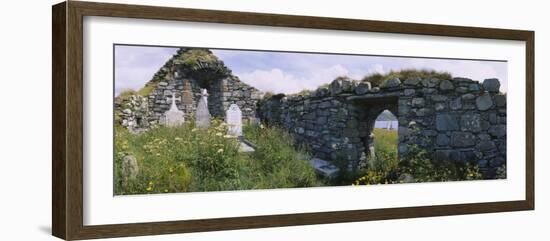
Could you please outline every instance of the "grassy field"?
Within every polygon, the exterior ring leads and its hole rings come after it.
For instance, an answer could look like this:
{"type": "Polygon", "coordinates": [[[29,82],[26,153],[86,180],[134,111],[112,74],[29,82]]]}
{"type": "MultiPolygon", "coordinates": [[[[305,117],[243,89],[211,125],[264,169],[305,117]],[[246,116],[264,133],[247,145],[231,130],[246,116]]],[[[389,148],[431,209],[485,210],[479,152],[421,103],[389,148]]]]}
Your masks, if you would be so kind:
{"type": "Polygon", "coordinates": [[[159,127],[140,134],[132,134],[122,128],[117,128],[115,140],[115,195],[155,193],[191,192],[282,188],[318,186],[322,184],[312,169],[306,161],[309,157],[307,153],[296,149],[292,145],[292,138],[284,131],[277,128],[263,128],[259,126],[245,126],[244,132],[248,139],[257,145],[257,150],[252,153],[239,153],[238,148],[238,141],[234,138],[228,136],[225,124],[221,121],[213,121],[212,127],[208,129],[195,128],[191,122],[177,128],[159,127]],[[131,155],[136,158],[139,170],[136,177],[125,182],[122,164],[123,158],[127,155],[131,155]]]}
{"type": "Polygon", "coordinates": [[[408,181],[419,182],[480,179],[479,170],[474,166],[457,167],[433,162],[427,152],[414,145],[408,146],[409,152],[406,156],[398,158],[397,150],[398,138],[397,132],[383,129],[374,129],[375,157],[370,157],[367,167],[349,175],[354,178],[339,178],[335,180],[326,180],[316,175],[314,170],[307,161],[312,157],[307,151],[294,147],[292,137],[285,130],[275,127],[266,128],[260,125],[252,125],[244,126],[243,131],[247,139],[256,145],[256,152],[246,153],[239,152],[239,143],[237,139],[226,135],[227,128],[223,121],[214,120],[211,127],[207,129],[195,128],[191,122],[176,128],[160,127],[138,134],[132,134],[122,127],[116,128],[115,147],[115,195],[158,193],[193,192],[262,189],[346,185],[364,185],[398,183],[404,182],[404,175],[411,176],[408,181]],[[137,175],[128,179],[123,170],[123,159],[130,155],[136,158],[138,168],[137,175]]]}

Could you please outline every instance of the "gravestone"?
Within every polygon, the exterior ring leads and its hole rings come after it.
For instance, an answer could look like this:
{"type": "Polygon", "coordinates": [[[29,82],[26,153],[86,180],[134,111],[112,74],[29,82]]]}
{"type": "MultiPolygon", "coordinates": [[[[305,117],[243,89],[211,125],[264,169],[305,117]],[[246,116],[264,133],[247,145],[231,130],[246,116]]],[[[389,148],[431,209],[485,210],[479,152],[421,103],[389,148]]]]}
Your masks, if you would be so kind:
{"type": "Polygon", "coordinates": [[[178,126],[184,123],[184,112],[179,110],[175,103],[175,93],[172,93],[172,97],[171,106],[169,110],[165,113],[165,122],[166,126],[173,127],[178,126]]]}
{"type": "Polygon", "coordinates": [[[229,126],[228,131],[228,135],[240,137],[243,135],[242,132],[242,113],[239,107],[235,104],[231,104],[227,111],[226,112],[226,122],[229,126]]]}
{"type": "Polygon", "coordinates": [[[123,183],[124,185],[128,185],[128,184],[136,179],[139,171],[137,160],[134,156],[128,155],[127,155],[123,157],[122,162],[121,168],[122,170],[122,175],[123,183]]]}
{"type": "Polygon", "coordinates": [[[210,120],[211,116],[208,107],[207,99],[208,95],[206,89],[202,89],[201,92],[201,97],[198,103],[197,107],[195,125],[200,128],[208,128],[210,125],[210,120]]]}

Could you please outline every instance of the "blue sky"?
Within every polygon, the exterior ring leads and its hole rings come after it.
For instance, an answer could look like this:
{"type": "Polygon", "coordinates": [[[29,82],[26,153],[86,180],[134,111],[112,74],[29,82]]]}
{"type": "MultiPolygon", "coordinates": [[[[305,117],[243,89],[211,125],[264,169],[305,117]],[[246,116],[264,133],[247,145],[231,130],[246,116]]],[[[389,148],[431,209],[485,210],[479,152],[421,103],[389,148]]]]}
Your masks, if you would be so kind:
{"type": "MultiPolygon", "coordinates": [[[[507,92],[507,62],[462,60],[436,59],[401,57],[362,56],[331,54],[295,53],[283,52],[226,50],[212,50],[242,81],[262,91],[270,91],[276,93],[295,93],[305,89],[315,89],[320,85],[331,82],[336,77],[345,75],[355,79],[360,79],[364,76],[371,73],[386,73],[390,71],[410,68],[423,69],[431,69],[450,72],[454,77],[466,77],[481,81],[486,78],[498,78],[501,82],[501,91],[507,92]]],[[[115,90],[116,94],[126,89],[139,90],[167,60],[176,52],[178,48],[132,46],[115,46],[115,90]]]]}

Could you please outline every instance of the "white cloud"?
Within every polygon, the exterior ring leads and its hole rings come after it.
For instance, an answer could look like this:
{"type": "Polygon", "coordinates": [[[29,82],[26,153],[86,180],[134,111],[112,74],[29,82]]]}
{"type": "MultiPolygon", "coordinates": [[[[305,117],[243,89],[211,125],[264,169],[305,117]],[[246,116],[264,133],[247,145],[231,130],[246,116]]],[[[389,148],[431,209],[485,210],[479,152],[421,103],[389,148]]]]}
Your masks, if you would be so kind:
{"type": "Polygon", "coordinates": [[[313,90],[325,83],[329,83],[337,77],[348,75],[349,71],[343,66],[338,64],[325,69],[310,69],[304,77],[298,77],[292,74],[286,72],[278,68],[274,68],[270,70],[257,70],[246,73],[237,73],[236,75],[244,82],[264,92],[268,91],[276,93],[283,93],[287,94],[299,92],[306,89],[313,90]]]}
{"type": "Polygon", "coordinates": [[[386,72],[382,64],[374,64],[373,66],[368,69],[367,74],[374,74],[376,73],[381,74],[385,74],[386,72]]]}

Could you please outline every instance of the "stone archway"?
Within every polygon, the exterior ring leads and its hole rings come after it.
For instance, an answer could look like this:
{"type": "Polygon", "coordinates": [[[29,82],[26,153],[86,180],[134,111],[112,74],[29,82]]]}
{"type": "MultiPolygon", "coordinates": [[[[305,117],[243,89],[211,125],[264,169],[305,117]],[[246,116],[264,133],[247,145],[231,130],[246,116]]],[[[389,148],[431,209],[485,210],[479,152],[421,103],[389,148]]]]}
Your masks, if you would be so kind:
{"type": "Polygon", "coordinates": [[[398,92],[394,95],[380,96],[362,96],[365,98],[358,98],[352,99],[352,104],[357,112],[357,116],[358,122],[363,124],[359,127],[361,130],[360,140],[363,151],[360,161],[363,162],[375,157],[374,141],[376,137],[373,133],[375,126],[376,120],[383,111],[388,110],[393,116],[398,117],[399,97],[398,92]]]}

